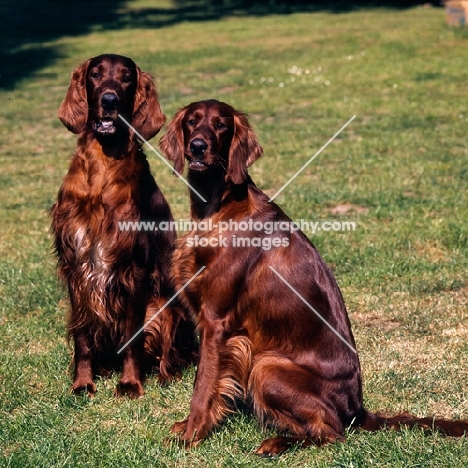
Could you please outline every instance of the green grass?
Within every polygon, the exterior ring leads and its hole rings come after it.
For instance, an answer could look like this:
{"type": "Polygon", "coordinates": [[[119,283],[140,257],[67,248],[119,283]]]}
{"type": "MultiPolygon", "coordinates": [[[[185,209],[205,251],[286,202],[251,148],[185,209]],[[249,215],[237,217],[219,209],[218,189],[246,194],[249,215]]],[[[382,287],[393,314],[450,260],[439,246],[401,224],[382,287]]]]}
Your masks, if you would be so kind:
{"type": "MultiPolygon", "coordinates": [[[[118,2],[111,22],[72,29],[57,24],[59,34],[49,34],[40,42],[34,33],[20,45],[9,38],[10,53],[34,58],[40,49],[48,59],[35,62],[32,69],[16,64],[17,79],[0,91],[0,168],[0,466],[11,467],[272,467],[463,467],[468,465],[468,440],[421,434],[419,430],[374,434],[351,432],[346,443],[291,452],[274,461],[258,459],[251,453],[266,435],[250,415],[235,413],[199,447],[187,452],[170,441],[169,426],[187,414],[195,370],[188,369],[181,381],[161,389],[154,378],[147,381],[145,397],[137,402],[112,397],[118,375],[98,382],[98,393],[93,400],[70,395],[69,352],[65,338],[66,295],[56,279],[47,212],[57,193],[76,140],[57,120],[56,111],[65,93],[71,69],[91,56],[110,51],[127,55],[156,77],[163,109],[169,118],[181,106],[198,99],[219,98],[250,114],[266,153],[249,171],[259,187],[272,196],[353,114],[357,118],[276,199],[293,219],[356,221],[357,230],[344,233],[322,231],[310,236],[334,270],[347,302],[364,373],[364,395],[368,409],[468,418],[467,382],[468,326],[468,151],[467,147],[468,115],[466,72],[468,33],[445,26],[443,8],[417,8],[405,10],[364,9],[340,14],[322,12],[248,16],[239,12],[212,20],[160,12],[150,1],[118,2]],[[348,203],[353,209],[343,215],[333,214],[335,208],[348,203]]],[[[150,151],[146,151],[154,173],[177,218],[188,218],[187,190],[150,151]]],[[[173,7],[168,0],[157,8],[173,7]]]]}

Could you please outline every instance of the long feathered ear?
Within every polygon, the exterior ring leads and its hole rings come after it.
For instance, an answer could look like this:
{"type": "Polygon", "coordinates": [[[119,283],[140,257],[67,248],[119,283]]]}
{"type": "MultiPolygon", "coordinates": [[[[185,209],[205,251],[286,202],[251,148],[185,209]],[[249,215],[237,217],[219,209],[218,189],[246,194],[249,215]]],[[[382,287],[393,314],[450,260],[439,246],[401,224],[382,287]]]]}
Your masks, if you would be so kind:
{"type": "Polygon", "coordinates": [[[62,123],[73,133],[78,134],[82,132],[85,128],[88,117],[88,106],[86,90],[86,74],[90,60],[90,59],[75,69],[72,73],[70,83],[65,98],[61,104],[58,111],[58,116],[62,123]]]}
{"type": "Polygon", "coordinates": [[[228,168],[227,175],[234,184],[240,184],[245,181],[247,174],[247,168],[262,155],[263,149],[258,142],[257,137],[255,133],[250,125],[246,114],[236,112],[234,115],[234,133],[231,144],[229,154],[228,168]]]}
{"type": "Polygon", "coordinates": [[[141,135],[145,140],[149,140],[157,134],[165,122],[165,117],[161,110],[156,89],[150,74],[143,72],[137,67],[138,81],[135,97],[134,108],[132,119],[132,125],[141,135]]]}
{"type": "Polygon", "coordinates": [[[177,112],[169,124],[165,135],[161,139],[159,144],[160,148],[170,162],[171,161],[174,165],[174,171],[176,175],[180,175],[184,172],[185,158],[184,151],[185,147],[184,136],[182,124],[186,111],[186,107],[177,112]]]}

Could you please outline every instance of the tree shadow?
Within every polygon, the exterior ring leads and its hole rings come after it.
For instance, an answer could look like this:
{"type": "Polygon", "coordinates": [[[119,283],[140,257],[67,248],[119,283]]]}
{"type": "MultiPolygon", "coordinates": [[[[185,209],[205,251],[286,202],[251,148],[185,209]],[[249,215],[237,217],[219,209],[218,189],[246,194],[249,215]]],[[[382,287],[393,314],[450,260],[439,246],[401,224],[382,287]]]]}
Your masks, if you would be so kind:
{"type": "Polygon", "coordinates": [[[407,8],[420,4],[422,0],[384,0],[380,1],[364,0],[347,1],[305,0],[174,0],[174,7],[170,9],[157,7],[138,9],[132,6],[132,2],[121,0],[102,0],[98,2],[87,0],[75,0],[71,2],[64,0],[2,0],[0,7],[0,16],[3,20],[0,32],[0,42],[2,46],[0,53],[0,88],[13,89],[17,81],[30,76],[66,54],[53,42],[62,37],[82,35],[94,29],[106,30],[115,29],[149,28],[156,29],[186,21],[215,21],[227,16],[260,16],[270,14],[289,14],[297,12],[327,11],[337,13],[368,7],[407,8]]]}

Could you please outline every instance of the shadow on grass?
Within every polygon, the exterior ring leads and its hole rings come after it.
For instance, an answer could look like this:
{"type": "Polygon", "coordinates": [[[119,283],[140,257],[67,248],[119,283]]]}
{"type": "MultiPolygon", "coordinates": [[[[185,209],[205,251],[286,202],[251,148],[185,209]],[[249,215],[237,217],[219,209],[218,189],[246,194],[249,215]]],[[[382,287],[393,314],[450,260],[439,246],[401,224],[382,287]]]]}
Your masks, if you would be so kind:
{"type": "Polygon", "coordinates": [[[0,30],[0,88],[13,89],[16,82],[33,74],[61,57],[64,53],[53,42],[64,36],[78,36],[94,30],[145,28],[159,28],[172,25],[183,21],[213,21],[228,16],[240,16],[247,15],[260,16],[270,14],[290,14],[296,12],[328,11],[338,13],[366,7],[407,8],[421,3],[421,0],[384,0],[380,1],[364,0],[347,1],[303,0],[174,0],[172,9],[157,7],[158,1],[154,1],[155,7],[137,9],[131,2],[119,0],[102,0],[98,2],[87,0],[75,0],[71,2],[60,0],[2,0],[0,7],[0,17],[3,21],[0,30]]]}

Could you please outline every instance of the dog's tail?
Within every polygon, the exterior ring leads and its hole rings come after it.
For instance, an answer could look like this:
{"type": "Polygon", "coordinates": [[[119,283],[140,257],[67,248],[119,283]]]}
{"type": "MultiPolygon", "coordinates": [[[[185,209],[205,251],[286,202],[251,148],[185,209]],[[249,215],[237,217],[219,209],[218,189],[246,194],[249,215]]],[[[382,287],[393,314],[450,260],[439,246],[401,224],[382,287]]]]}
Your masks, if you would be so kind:
{"type": "Polygon", "coordinates": [[[363,422],[357,425],[362,429],[372,432],[387,428],[397,430],[403,427],[410,428],[418,427],[430,432],[437,431],[447,436],[460,437],[468,434],[468,420],[451,420],[428,417],[419,418],[408,413],[402,413],[391,416],[365,411],[363,422]]]}

